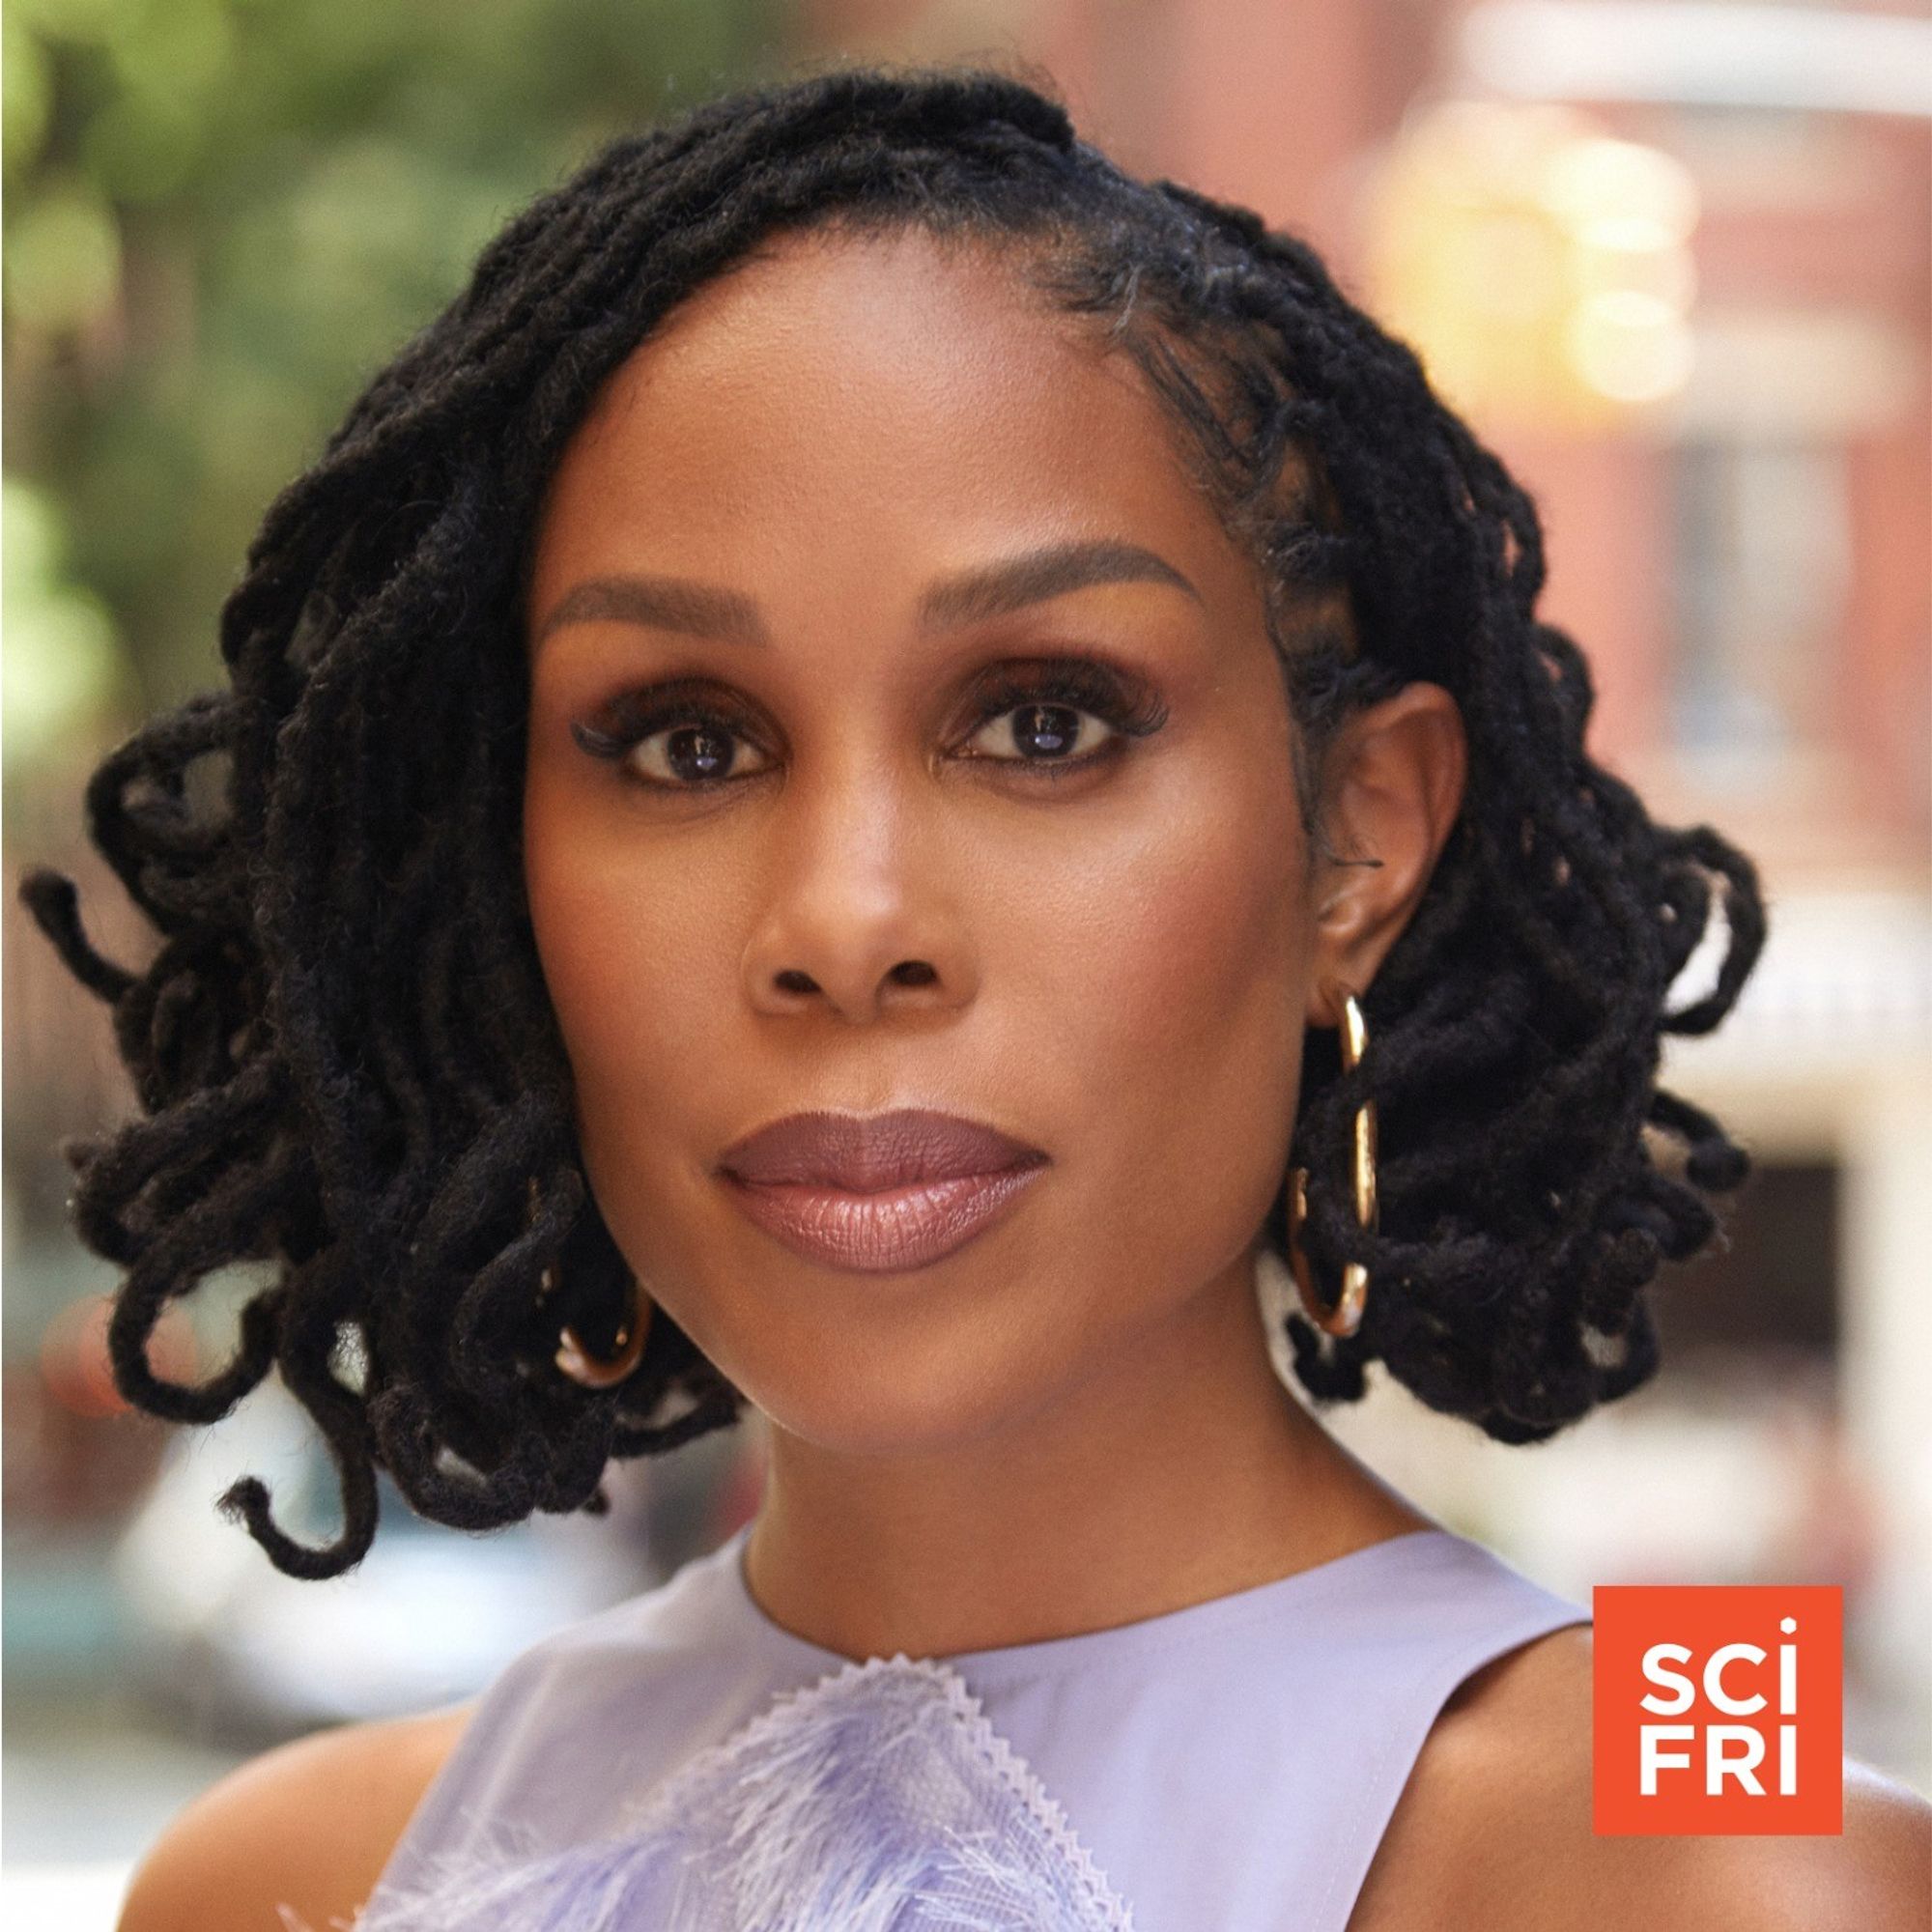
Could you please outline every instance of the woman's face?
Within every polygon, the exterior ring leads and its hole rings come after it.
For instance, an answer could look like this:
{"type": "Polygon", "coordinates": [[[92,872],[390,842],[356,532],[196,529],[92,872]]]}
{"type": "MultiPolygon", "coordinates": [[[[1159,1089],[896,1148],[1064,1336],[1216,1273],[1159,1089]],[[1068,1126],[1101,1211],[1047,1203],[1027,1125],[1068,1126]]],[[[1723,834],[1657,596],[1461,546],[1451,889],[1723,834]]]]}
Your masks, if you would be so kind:
{"type": "Polygon", "coordinates": [[[545,507],[528,612],[532,669],[524,854],[536,940],[573,1069],[585,1169],[608,1226],[649,1293],[780,1429],[849,1452],[929,1449],[998,1427],[1144,1348],[1242,1264],[1283,1178],[1297,1088],[1312,931],[1284,694],[1249,569],[1178,463],[1168,429],[1131,362],[1035,306],[990,254],[947,251],[917,231],[889,240],[793,235],[691,298],[616,374],[568,450],[545,507]],[[933,1108],[991,1125],[1047,1156],[969,1240],[916,1265],[854,1265],[806,1251],[755,1216],[720,1158],[749,1132],[795,1112],[870,1113],[933,1108]],[[1112,546],[1088,574],[1014,567],[1067,546],[1112,546]]]}

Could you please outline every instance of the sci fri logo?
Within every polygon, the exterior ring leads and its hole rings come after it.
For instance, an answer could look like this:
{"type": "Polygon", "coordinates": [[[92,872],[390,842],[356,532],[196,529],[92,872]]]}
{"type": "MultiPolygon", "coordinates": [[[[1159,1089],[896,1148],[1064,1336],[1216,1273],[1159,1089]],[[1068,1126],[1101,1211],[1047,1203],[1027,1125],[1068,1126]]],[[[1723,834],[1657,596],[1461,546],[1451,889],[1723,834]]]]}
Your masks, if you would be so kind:
{"type": "Polygon", "coordinates": [[[1834,1834],[1842,1832],[1842,1589],[1835,1585],[1599,1585],[1594,1588],[1593,1825],[1599,1834],[1834,1834]]]}

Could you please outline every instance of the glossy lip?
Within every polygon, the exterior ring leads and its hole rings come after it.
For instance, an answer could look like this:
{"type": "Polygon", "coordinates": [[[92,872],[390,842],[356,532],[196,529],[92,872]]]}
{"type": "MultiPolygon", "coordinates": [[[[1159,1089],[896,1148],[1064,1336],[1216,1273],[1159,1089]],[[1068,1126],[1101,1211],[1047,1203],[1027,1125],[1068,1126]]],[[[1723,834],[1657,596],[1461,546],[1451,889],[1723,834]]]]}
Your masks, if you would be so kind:
{"type": "Polygon", "coordinates": [[[720,1159],[717,1172],[745,1214],[794,1252],[824,1264],[860,1272],[897,1272],[931,1265],[985,1230],[1049,1162],[1044,1151],[980,1122],[927,1109],[905,1108],[869,1116],[822,1112],[788,1116],[733,1144],[720,1159]]]}

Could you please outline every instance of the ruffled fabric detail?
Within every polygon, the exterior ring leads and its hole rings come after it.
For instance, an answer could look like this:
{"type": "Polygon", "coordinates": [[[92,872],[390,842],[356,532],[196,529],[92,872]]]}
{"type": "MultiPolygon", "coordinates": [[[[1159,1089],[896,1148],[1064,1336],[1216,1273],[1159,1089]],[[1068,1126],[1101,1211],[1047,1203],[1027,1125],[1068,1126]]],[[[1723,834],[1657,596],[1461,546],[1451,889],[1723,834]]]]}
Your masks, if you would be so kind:
{"type": "Polygon", "coordinates": [[[648,1797],[616,1835],[545,1853],[511,1848],[435,1860],[406,1888],[379,1887],[355,1932],[1132,1932],[1131,1917],[1037,1777],[994,1729],[961,1677],[943,1663],[898,1656],[848,1664],[803,1690],[782,1693],[733,1735],[696,1756],[648,1797]]]}

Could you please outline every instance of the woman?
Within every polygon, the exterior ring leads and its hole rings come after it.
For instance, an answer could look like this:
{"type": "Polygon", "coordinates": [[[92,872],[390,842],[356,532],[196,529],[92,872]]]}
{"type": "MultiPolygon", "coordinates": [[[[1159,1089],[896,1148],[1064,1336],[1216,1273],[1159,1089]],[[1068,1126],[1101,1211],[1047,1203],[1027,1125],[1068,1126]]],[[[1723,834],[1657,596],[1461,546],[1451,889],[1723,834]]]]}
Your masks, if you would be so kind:
{"type": "Polygon", "coordinates": [[[609,152],[509,225],[456,303],[374,381],[318,465],[273,506],[222,622],[231,690],[151,725],[107,762],[89,795],[97,837],[168,942],[139,977],[86,945],[67,882],[43,872],[25,890],[74,970],[108,999],[151,1117],[82,1158],[80,1230],[128,1269],[111,1337],[121,1386],[157,1414],[212,1419],[276,1366],[335,1450],[346,1510],[336,1542],[301,1546],[252,1479],[224,1501],[285,1572],[335,1576],[370,1547],[378,1465],[425,1515],[475,1529],[596,1503],[608,1459],[668,1449],[756,1406],[772,1428],[769,1485],[752,1526],[657,1590],[538,1646],[468,1710],[330,1734],[269,1755],[190,1807],[136,1880],[128,1932],[295,1921],[401,1927],[1359,1927],[1779,1922],[1797,1895],[1903,1899],[1925,1816],[1895,1789],[1861,1800],[1845,1841],[1596,1840],[1588,1813],[1589,1618],[1390,1491],[1282,1391],[1270,1344],[1313,1401],[1357,1399],[1369,1362],[1500,1441],[1540,1441],[1657,1368],[1645,1284],[1706,1243],[1747,1160],[1709,1116],[1655,1085],[1661,1034],[1710,1030],[1733,1005],[1764,935],[1752,867],[1710,830],[1665,831],[1582,750],[1591,688],[1577,647],[1533,615],[1544,566],[1530,501],[1304,247],[1243,211],[1122,175],[1038,92],[994,72],[848,71],[727,98],[609,152]],[[216,1264],[273,1261],[230,1368],[196,1389],[158,1379],[143,1352],[157,1313],[216,1264]],[[1727,934],[1714,989],[1681,1010],[1664,1000],[1720,897],[1727,934]],[[225,804],[197,812],[189,768],[225,753],[225,804]]]}

